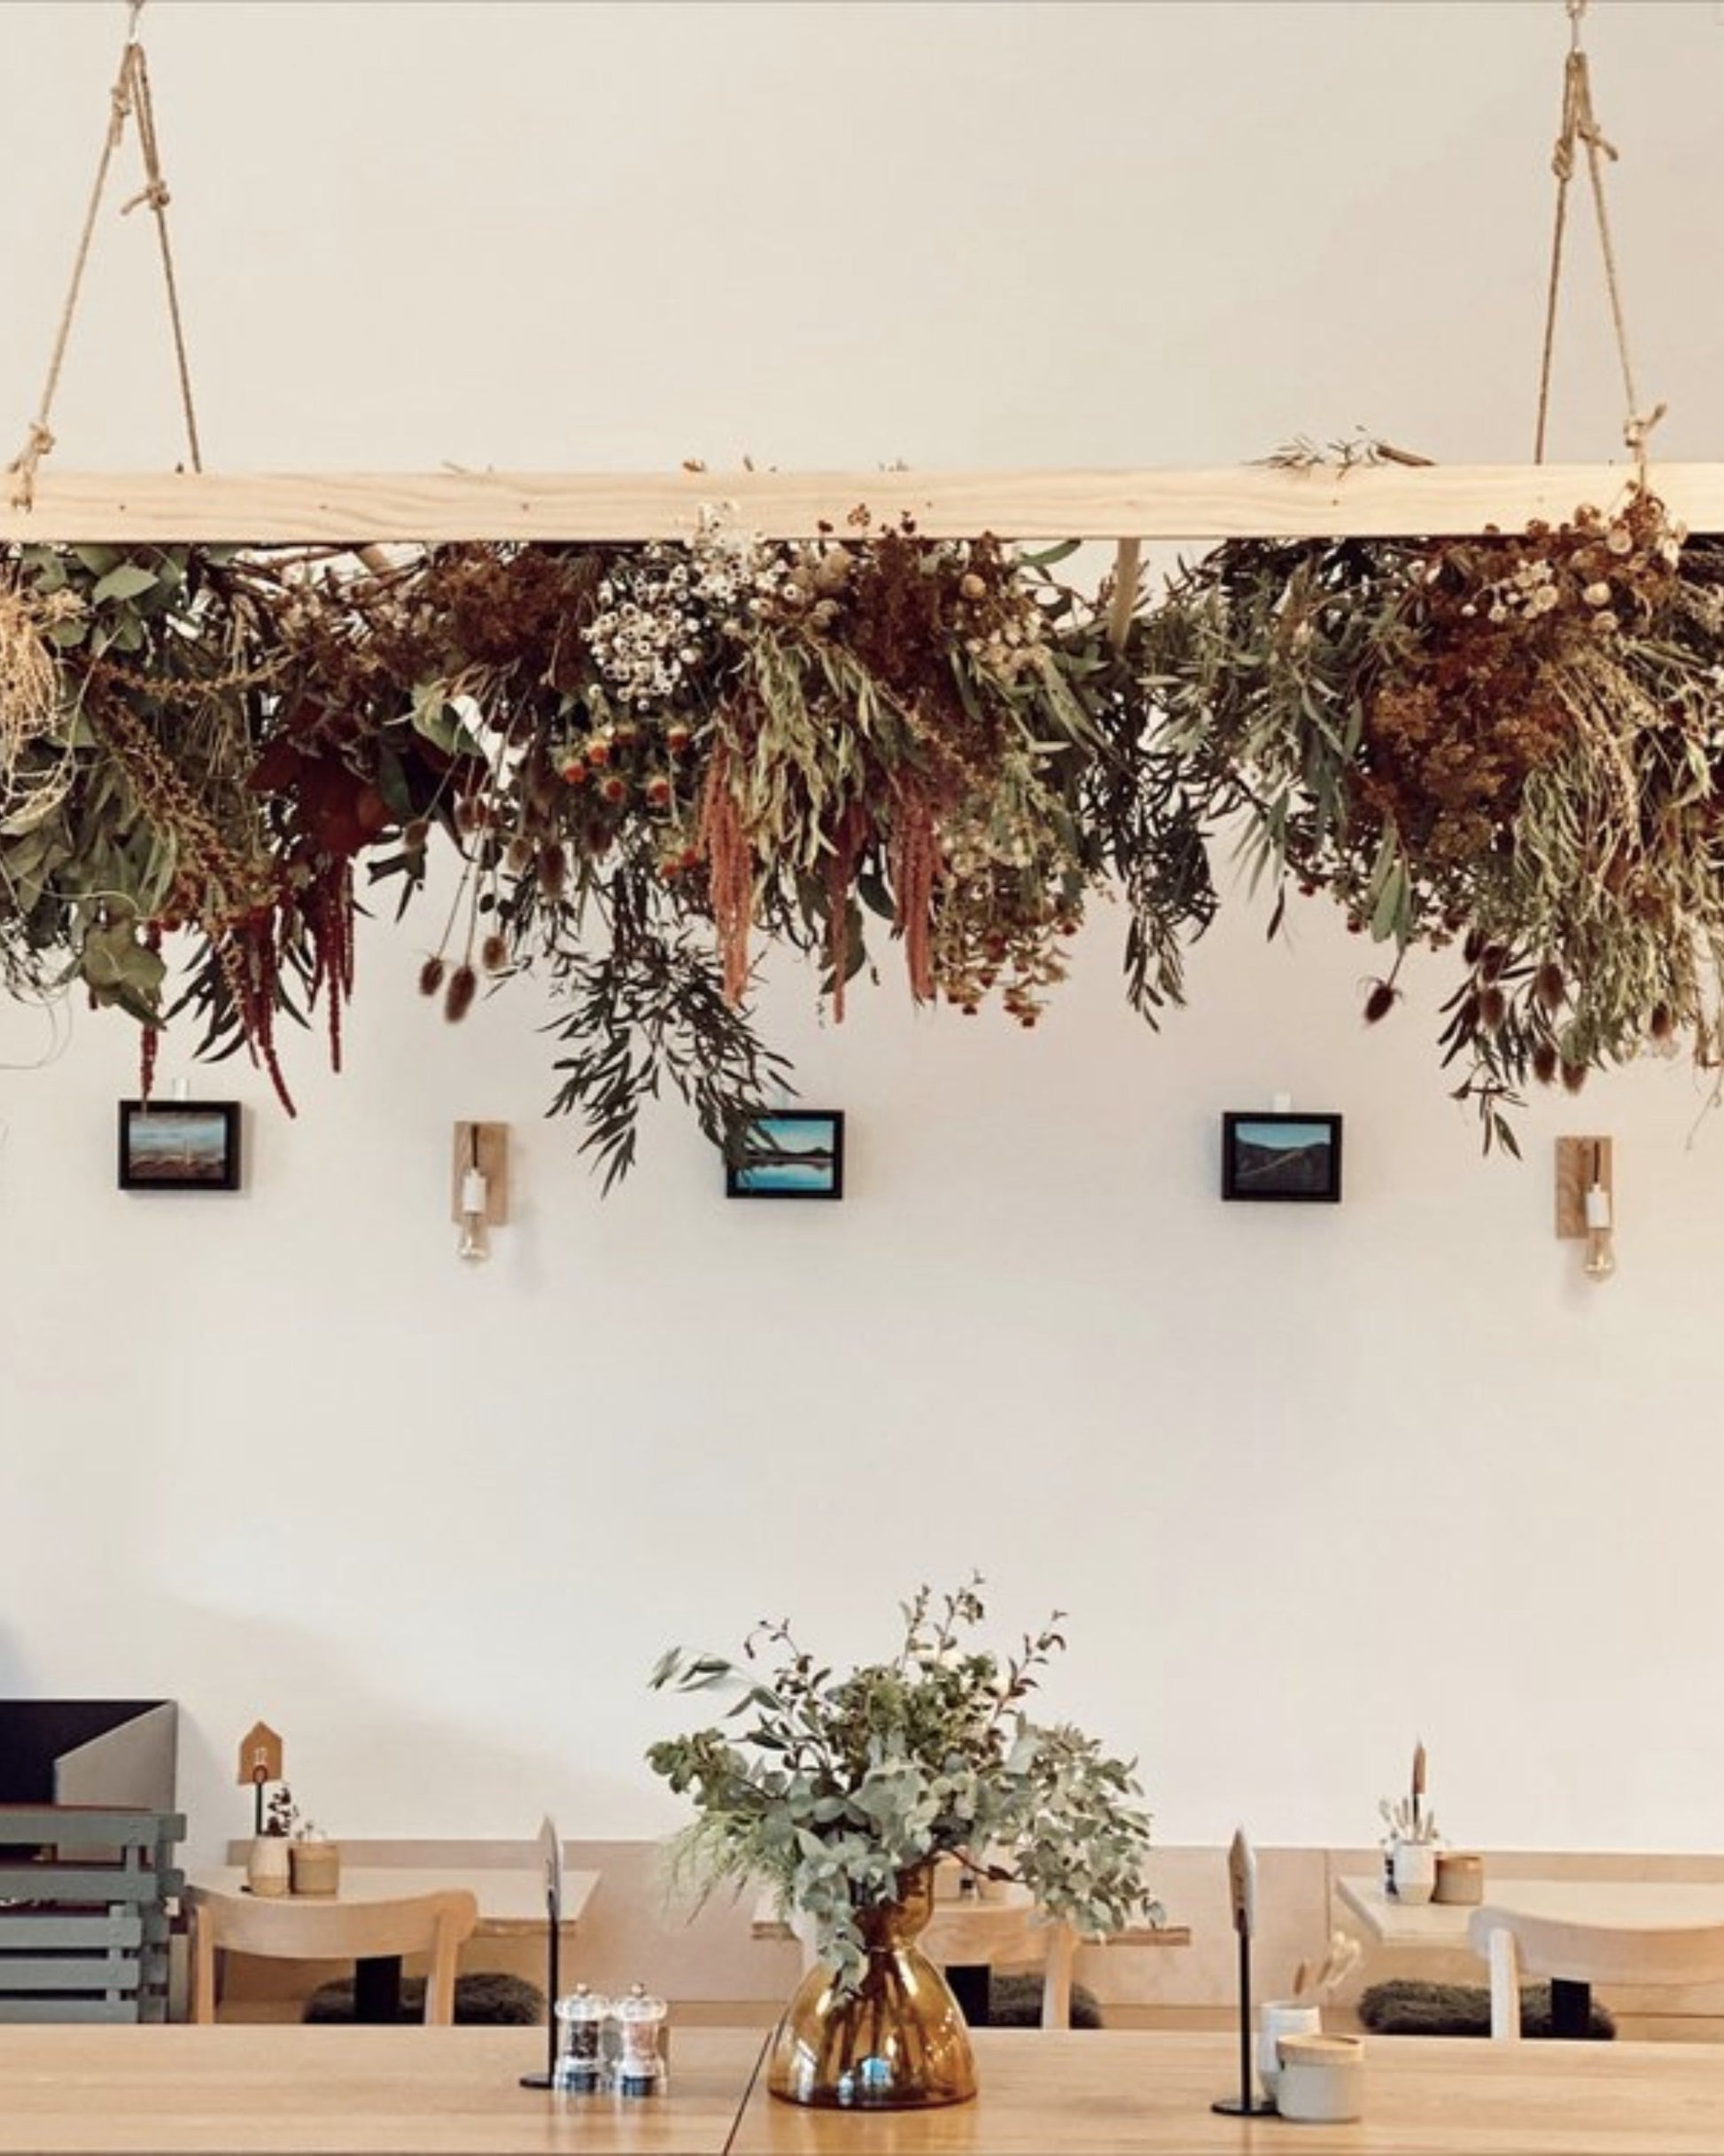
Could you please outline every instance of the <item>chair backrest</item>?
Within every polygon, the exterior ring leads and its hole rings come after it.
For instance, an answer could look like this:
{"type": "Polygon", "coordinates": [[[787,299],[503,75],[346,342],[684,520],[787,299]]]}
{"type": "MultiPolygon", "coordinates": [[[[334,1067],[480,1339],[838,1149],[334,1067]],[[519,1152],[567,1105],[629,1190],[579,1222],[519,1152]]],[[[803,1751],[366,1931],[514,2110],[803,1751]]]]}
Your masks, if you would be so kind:
{"type": "Polygon", "coordinates": [[[473,1934],[478,1919],[478,1900],[470,1891],[447,1891],[426,1895],[349,1903],[225,1895],[201,1895],[194,1905],[190,2019],[197,2022],[214,2020],[214,1955],[217,1949],[274,1958],[346,1961],[424,1954],[431,1956],[425,1990],[425,2023],[450,2024],[459,1948],[473,1934]]]}
{"type": "Polygon", "coordinates": [[[1492,2036],[1511,2040],[1520,2035],[1520,1984],[1526,1976],[1604,1984],[1674,1986],[1724,1981],[1724,1923],[1641,1927],[1537,1916],[1484,1907],[1472,1918],[1469,1934],[1473,1950],[1487,1958],[1490,1973],[1492,2036]]]}
{"type": "MultiPolygon", "coordinates": [[[[1003,1899],[974,1900],[963,1898],[936,1900],[929,1920],[914,1942],[928,1958],[941,1967],[985,1966],[1014,1969],[1041,1967],[1044,1972],[1041,2026],[1051,2028],[1069,2028],[1075,1937],[1069,1926],[1043,1912],[1026,1891],[1013,1889],[1003,1899]]],[[[810,1926],[793,1923],[806,1972],[817,1963],[810,1926]]]]}
{"type": "Polygon", "coordinates": [[[160,2021],[166,2019],[170,1923],[168,1903],[180,1894],[183,1880],[173,1862],[175,1846],[186,1831],[182,1816],[143,1810],[72,1807],[0,1807],[0,2021],[160,2021]]]}

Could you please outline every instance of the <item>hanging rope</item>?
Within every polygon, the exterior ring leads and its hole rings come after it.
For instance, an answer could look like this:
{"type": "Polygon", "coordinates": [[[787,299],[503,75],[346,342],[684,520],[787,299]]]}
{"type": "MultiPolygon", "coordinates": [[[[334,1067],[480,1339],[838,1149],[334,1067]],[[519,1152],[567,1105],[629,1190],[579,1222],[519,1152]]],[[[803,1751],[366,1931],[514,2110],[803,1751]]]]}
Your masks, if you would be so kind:
{"type": "Polygon", "coordinates": [[[13,507],[32,507],[37,468],[55,446],[51,414],[113,156],[123,141],[128,120],[136,120],[146,185],[122,206],[122,214],[147,204],[155,216],[176,360],[191,469],[202,471],[201,453],[180,302],[167,217],[170,195],[162,174],[158,136],[144,50],[136,34],[144,0],[128,0],[128,28],[119,69],[111,92],[109,119],[37,412],[28,425],[25,445],[9,468],[14,475],[13,507]]]}
{"type": "Polygon", "coordinates": [[[1557,317],[1564,261],[1564,245],[1569,189],[1575,169],[1577,147],[1584,147],[1626,401],[1624,440],[1635,457],[1640,485],[1646,485],[1647,437],[1666,411],[1663,402],[1642,413],[1635,389],[1618,266],[1604,190],[1604,160],[1616,161],[1619,153],[1599,128],[1592,101],[1588,59],[1581,43],[1581,23],[1588,0],[1565,0],[1570,21],[1571,46],[1565,61],[1562,121],[1551,162],[1557,183],[1542,350],[1534,462],[1543,463],[1557,317]]]}

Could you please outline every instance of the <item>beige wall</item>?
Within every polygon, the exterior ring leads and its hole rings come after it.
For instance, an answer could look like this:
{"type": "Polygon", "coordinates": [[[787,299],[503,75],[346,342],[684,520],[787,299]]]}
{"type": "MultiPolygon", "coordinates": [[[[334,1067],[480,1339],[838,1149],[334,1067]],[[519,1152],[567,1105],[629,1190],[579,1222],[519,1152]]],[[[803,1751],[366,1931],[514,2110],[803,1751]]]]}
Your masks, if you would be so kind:
{"type": "MultiPolygon", "coordinates": [[[[1118,922],[1105,906],[1039,1031],[912,1013],[892,949],[842,1030],[819,1023],[806,975],[774,969],[761,1008],[809,1101],[850,1111],[850,1195],[835,1209],[726,1205],[712,1156],[684,1117],[651,1115],[637,1178],[603,1203],[568,1128],[549,1124],[548,1003],[517,985],[451,1032],[414,992],[429,925],[367,927],[346,1077],[329,1079],[315,1038],[291,1041],[298,1121],[243,1062],[201,1073],[170,1044],[161,1074],[244,1098],[250,1166],[236,1200],[123,1197],[112,1187],[113,1102],[135,1087],[131,1036],[116,1017],[0,1003],[1,1692],[176,1697],[195,1854],[246,1824],[234,1747],[259,1715],[283,1731],[299,1800],[333,1833],[527,1833],[547,1809],[581,1838],[649,1837],[680,1816],[641,1765],[652,1737],[692,1718],[643,1682],[667,1643],[730,1646],[757,1616],[788,1613],[834,1657],[878,1650],[900,1593],[983,1568],[1006,1636],[1063,1607],[1073,1647],[1048,1701],[1136,1754],[1168,1841],[1324,1847],[1364,1837],[1422,1734],[1444,1824],[1472,1842],[1624,1849],[1716,1846],[1724,1729],[1705,1715],[1724,1620],[1715,1338],[1724,1247],[1724,1133],[1687,1073],[1656,1063],[1523,1118],[1526,1165],[1484,1162],[1431,1048],[1448,969],[1418,966],[1405,1009],[1368,1033],[1356,1016],[1370,954],[1319,911],[1267,948],[1261,914],[1231,915],[1192,957],[1191,1008],[1153,1037],[1122,1006],[1118,922]],[[1217,1203],[1218,1116],[1280,1092],[1347,1116],[1347,1202],[1336,1211],[1217,1203]],[[1596,1128],[1616,1135],[1620,1273],[1601,1292],[1550,1236],[1552,1136],[1596,1128]],[[447,1210],[449,1125],[478,1115],[513,1125],[516,1216],[484,1273],[457,1268],[447,1210]]],[[[145,15],[209,459],[222,467],[672,466],[686,456],[829,466],[1227,463],[1363,424],[1445,460],[1526,453],[1565,19],[1555,4],[575,5],[156,1],[145,15]]],[[[1715,9],[1602,0],[1588,17],[1644,387],[1672,403],[1660,452],[1718,455],[1724,287],[1711,276],[1724,179],[1715,9]]],[[[0,196],[0,416],[31,408],[101,127],[120,11],[15,0],[0,11],[12,184],[0,196]]],[[[165,464],[178,453],[148,232],[106,221],[56,424],[66,466],[165,464]]],[[[1609,454],[1618,419],[1601,296],[1581,239],[1562,355],[1557,452],[1609,454]]]]}

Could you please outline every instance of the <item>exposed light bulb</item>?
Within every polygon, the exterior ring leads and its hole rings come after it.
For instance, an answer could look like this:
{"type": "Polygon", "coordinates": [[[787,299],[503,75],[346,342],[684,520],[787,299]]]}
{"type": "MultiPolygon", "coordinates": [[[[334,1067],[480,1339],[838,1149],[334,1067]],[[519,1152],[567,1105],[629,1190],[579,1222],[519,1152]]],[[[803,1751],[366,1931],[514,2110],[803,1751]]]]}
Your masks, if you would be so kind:
{"type": "Polygon", "coordinates": [[[1596,1180],[1585,1193],[1586,1249],[1583,1269],[1584,1276],[1598,1283],[1610,1278],[1616,1269],[1610,1191],[1596,1180]]]}

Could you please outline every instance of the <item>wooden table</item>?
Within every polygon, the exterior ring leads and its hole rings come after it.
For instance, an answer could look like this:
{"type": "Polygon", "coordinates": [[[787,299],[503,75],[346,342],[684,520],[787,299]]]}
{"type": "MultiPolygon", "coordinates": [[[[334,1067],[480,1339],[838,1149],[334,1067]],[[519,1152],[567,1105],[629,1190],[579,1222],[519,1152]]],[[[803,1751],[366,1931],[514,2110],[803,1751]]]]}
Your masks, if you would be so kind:
{"type": "MultiPolygon", "coordinates": [[[[1509,1880],[1487,1884],[1480,1904],[1406,1903],[1387,1895],[1380,1878],[1342,1878],[1336,1883],[1341,1901],[1377,1940],[1395,1947],[1441,1948],[1482,1955],[1493,1919],[1511,1928],[1516,1915],[1635,1931],[1712,1927],[1724,1923],[1724,1884],[1666,1880],[1509,1880]]],[[[1571,1977],[1550,1979],[1551,2035],[1563,2038],[1580,2040],[1590,2033],[1591,1984],[1571,1977]]]]}
{"type": "MultiPolygon", "coordinates": [[[[547,1919],[543,1868],[428,1867],[392,1866],[351,1867],[343,1864],[337,1902],[389,1900],[457,1890],[472,1892],[478,1902],[478,1934],[494,1936],[521,1935],[543,1931],[547,1919]]],[[[187,1875],[184,1898],[191,1907],[214,1895],[239,1895],[247,1878],[242,1866],[202,1869],[187,1875]]],[[[601,1877],[596,1872],[568,1870],[563,1874],[563,1925],[565,1932],[580,1920],[601,1877]]]]}
{"type": "Polygon", "coordinates": [[[762,2051],[759,2030],[679,2028],[672,2036],[675,2085],[663,2097],[628,2102],[523,2090],[516,2077],[543,2055],[536,2029],[164,2026],[97,2029],[50,2025],[0,2028],[0,2156],[722,2156],[762,2051]]]}
{"type": "Polygon", "coordinates": [[[759,2031],[673,2028],[669,2092],[632,2103],[522,2091],[515,2078],[537,2045],[529,2029],[0,2026],[0,2156],[1724,2156],[1724,2047],[1691,2044],[1496,2044],[1480,2040],[1369,2039],[1363,2122],[1336,2127],[1218,2118],[1208,2105],[1232,2083],[1238,2045],[1228,2033],[979,2031],[975,2039],[982,2092],[976,2102],[940,2111],[871,2115],[805,2110],[771,2099],[758,2074],[759,2031]]]}
{"type": "Polygon", "coordinates": [[[938,2111],[866,2115],[804,2110],[773,2100],[757,2080],[726,2156],[1724,2156],[1724,2046],[1619,2043],[1576,2046],[1448,2039],[1367,2039],[1365,2114],[1358,2124],[1333,2126],[1217,2117],[1209,2102],[1237,2086],[1238,2041],[1229,2034],[1161,2031],[1052,2032],[981,2030],[974,2037],[981,2092],[975,2103],[938,2111]]]}
{"type": "MultiPolygon", "coordinates": [[[[478,1935],[512,1936],[543,1933],[547,1923],[543,1868],[349,1866],[343,1864],[336,1903],[401,1899],[459,1889],[473,1893],[478,1903],[478,1935]]],[[[355,1972],[355,2018],[388,2024],[398,2017],[400,1989],[400,1961],[395,1959],[360,1962],[355,1972]]],[[[195,1872],[187,1877],[182,1899],[192,1912],[211,1900],[245,1895],[248,1905],[268,1906],[268,1899],[245,1894],[245,1870],[231,1866],[195,1872]]],[[[561,1931],[564,1940],[579,1923],[600,1880],[595,1871],[563,1871],[561,1931]]]]}
{"type": "Polygon", "coordinates": [[[1662,1929],[1724,1925],[1724,1884],[1663,1880],[1647,1881],[1534,1879],[1487,1880],[1481,1905],[1409,1904],[1386,1896],[1380,1878],[1342,1877],[1335,1883],[1340,1898],[1375,1940],[1389,1945],[1469,1950],[1469,1924],[1480,1907],[1498,1912],[1506,1922],[1518,1914],[1635,1929],[1662,1929]]]}

